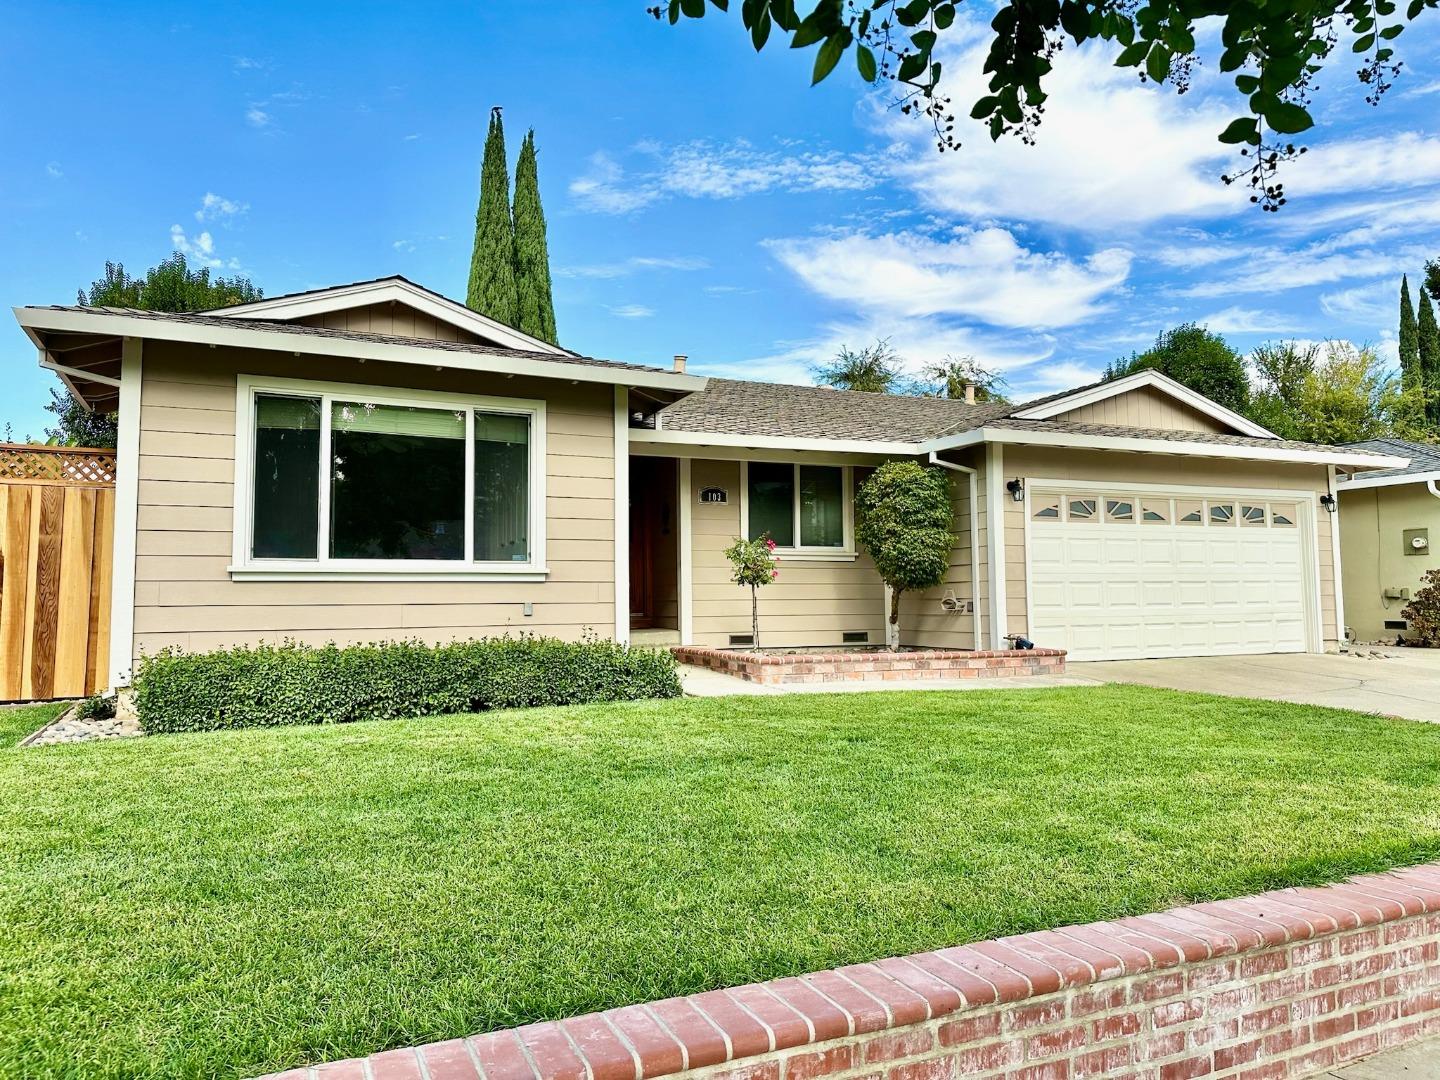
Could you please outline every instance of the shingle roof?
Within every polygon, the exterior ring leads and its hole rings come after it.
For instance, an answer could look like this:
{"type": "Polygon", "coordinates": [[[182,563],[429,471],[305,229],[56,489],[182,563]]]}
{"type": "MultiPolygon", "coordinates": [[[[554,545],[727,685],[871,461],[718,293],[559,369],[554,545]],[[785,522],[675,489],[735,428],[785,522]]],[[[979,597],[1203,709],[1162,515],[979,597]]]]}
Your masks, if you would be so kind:
{"type": "Polygon", "coordinates": [[[1440,446],[1392,438],[1380,438],[1345,444],[1344,448],[1411,458],[1410,463],[1406,468],[1369,471],[1364,474],[1366,482],[1408,475],[1418,475],[1440,472],[1440,446]]]}
{"type": "Polygon", "coordinates": [[[659,426],[666,431],[747,435],[759,437],[789,437],[900,442],[920,442],[954,430],[966,430],[990,417],[1005,415],[1017,407],[1003,404],[968,405],[958,400],[836,390],[827,388],[710,378],[705,389],[687,396],[659,411],[659,426]]]}
{"type": "Polygon", "coordinates": [[[582,356],[578,354],[516,349],[494,346],[342,330],[284,321],[193,313],[168,313],[127,308],[66,305],[37,305],[27,310],[112,314],[157,321],[230,329],[249,328],[322,338],[418,347],[444,352],[529,359],[564,364],[575,364],[654,373],[669,369],[582,356]]]}
{"type": "Polygon", "coordinates": [[[1114,425],[1048,420],[1023,420],[1003,418],[985,422],[984,427],[1026,431],[1068,433],[1119,438],[1136,438],[1221,445],[1262,447],[1280,450],[1319,451],[1332,452],[1339,448],[1332,445],[1292,440],[1186,430],[1154,429],[1114,425]]]}

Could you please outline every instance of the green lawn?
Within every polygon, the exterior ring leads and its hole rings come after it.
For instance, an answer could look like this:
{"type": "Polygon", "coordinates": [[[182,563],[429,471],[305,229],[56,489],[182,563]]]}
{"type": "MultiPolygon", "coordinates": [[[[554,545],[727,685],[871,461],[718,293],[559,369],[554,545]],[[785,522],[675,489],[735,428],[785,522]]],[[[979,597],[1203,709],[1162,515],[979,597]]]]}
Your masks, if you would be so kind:
{"type": "Polygon", "coordinates": [[[1009,933],[1372,870],[1440,857],[1440,727],[1325,710],[1116,686],[1027,691],[763,697],[596,706],[357,725],[193,735],[0,752],[0,1075],[232,1076],[1009,933]]]}
{"type": "Polygon", "coordinates": [[[73,703],[66,701],[57,703],[46,703],[12,706],[0,706],[0,749],[9,748],[48,723],[73,703]]]}

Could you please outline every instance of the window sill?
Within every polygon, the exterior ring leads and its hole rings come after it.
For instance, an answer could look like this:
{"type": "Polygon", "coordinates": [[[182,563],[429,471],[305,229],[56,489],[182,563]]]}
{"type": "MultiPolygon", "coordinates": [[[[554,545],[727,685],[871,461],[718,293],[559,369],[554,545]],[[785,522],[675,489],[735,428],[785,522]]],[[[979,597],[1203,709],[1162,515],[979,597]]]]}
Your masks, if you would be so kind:
{"type": "Polygon", "coordinates": [[[296,564],[267,566],[251,564],[242,566],[234,565],[227,568],[230,578],[235,581],[288,582],[313,581],[368,582],[381,581],[430,581],[535,583],[547,581],[548,567],[537,567],[529,564],[519,565],[512,569],[500,569],[495,567],[455,568],[387,566],[364,568],[296,564]]]}
{"type": "Polygon", "coordinates": [[[802,562],[854,562],[858,557],[858,552],[851,550],[832,550],[790,549],[777,547],[773,552],[774,556],[784,562],[793,563],[802,562]]]}

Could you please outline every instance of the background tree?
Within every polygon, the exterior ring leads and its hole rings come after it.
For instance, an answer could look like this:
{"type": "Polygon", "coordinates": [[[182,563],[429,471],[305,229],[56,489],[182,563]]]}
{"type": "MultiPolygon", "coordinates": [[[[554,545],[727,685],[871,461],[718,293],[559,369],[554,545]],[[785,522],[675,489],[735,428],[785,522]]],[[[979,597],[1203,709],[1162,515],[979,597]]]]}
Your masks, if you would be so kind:
{"type": "Polygon", "coordinates": [[[813,374],[817,383],[838,389],[877,393],[902,393],[909,388],[909,382],[903,370],[903,360],[890,344],[889,338],[881,338],[872,345],[854,351],[848,346],[842,346],[833,360],[814,369],[813,374]]]}
{"type": "Polygon", "coordinates": [[[1419,367],[1425,392],[1429,399],[1428,414],[1431,426],[1440,426],[1440,332],[1437,328],[1436,318],[1431,295],[1428,290],[1422,288],[1419,293],[1419,310],[1417,324],[1417,339],[1419,367]]]}
{"type": "Polygon", "coordinates": [[[950,552],[955,540],[952,530],[953,513],[948,473],[937,467],[924,467],[910,459],[883,463],[861,484],[856,497],[856,537],[869,553],[879,575],[891,591],[888,640],[893,651],[898,645],[900,599],[904,591],[929,589],[941,584],[948,569],[950,552]]]}
{"type": "Polygon", "coordinates": [[[516,285],[518,312],[517,329],[552,344],[558,344],[552,293],[545,219],[539,192],[537,162],[533,128],[525,136],[516,168],[513,211],[516,285]]]}
{"type": "Polygon", "coordinates": [[[1408,283],[1408,276],[1402,276],[1398,333],[1399,360],[1403,379],[1407,386],[1423,385],[1425,380],[1419,357],[1418,330],[1415,311],[1411,299],[1408,283]]]}
{"type": "Polygon", "coordinates": [[[974,385],[976,403],[1009,403],[1003,391],[1007,384],[1001,375],[984,367],[972,356],[958,357],[947,356],[944,360],[929,365],[924,369],[923,377],[936,384],[925,391],[926,395],[964,400],[966,385],[974,385]]]}
{"type": "Polygon", "coordinates": [[[515,236],[510,204],[508,171],[500,107],[494,107],[491,113],[481,172],[481,188],[477,211],[472,258],[467,290],[467,306],[508,326],[518,326],[518,297],[515,278],[515,236]]]}
{"type": "Polygon", "coordinates": [[[1249,387],[1243,359],[1221,336],[1193,323],[1187,323],[1160,334],[1151,348],[1126,360],[1118,360],[1106,369],[1105,380],[1111,380],[1148,369],[1156,370],[1232,410],[1243,414],[1248,407],[1249,387]]]}
{"type": "MultiPolygon", "coordinates": [[[[1001,0],[994,9],[982,9],[989,26],[988,91],[968,110],[971,118],[985,123],[993,140],[1009,133],[1030,144],[1036,140],[1048,97],[1042,87],[1055,53],[1067,44],[1096,39],[1109,43],[1117,66],[1137,69],[1142,79],[1187,90],[1192,67],[1203,58],[1231,79],[1244,111],[1219,134],[1220,142],[1241,147],[1242,165],[1226,182],[1245,177],[1252,189],[1251,200],[1272,211],[1286,201],[1276,169],[1303,151],[1288,139],[1314,125],[1307,107],[1313,82],[1338,43],[1360,56],[1359,79],[1369,103],[1378,103],[1399,70],[1392,43],[1408,23],[1440,0],[1410,0],[1398,9],[1393,0],[1291,0],[1260,4],[1239,0],[1059,0],[1001,0]],[[1196,35],[1196,21],[1215,18],[1220,32],[1196,35]]],[[[796,48],[816,47],[812,84],[825,79],[850,49],[862,81],[892,84],[901,113],[923,115],[931,123],[940,150],[960,147],[951,100],[941,92],[943,65],[936,55],[943,38],[964,39],[972,24],[958,19],[959,0],[817,0],[803,16],[794,0],[742,0],[740,17],[756,51],[763,48],[777,29],[796,48]]],[[[649,9],[656,18],[704,17],[706,0],[664,0],[649,9]]],[[[711,0],[709,5],[724,12],[731,0],[711,0]]]]}
{"type": "Polygon", "coordinates": [[[1440,299],[1440,259],[1427,261],[1425,268],[1425,274],[1424,287],[1433,299],[1440,299]]]}
{"type": "Polygon", "coordinates": [[[1306,426],[1302,417],[1307,381],[1314,375],[1321,353],[1321,347],[1316,344],[1302,344],[1292,341],[1280,343],[1267,343],[1256,348],[1251,355],[1253,382],[1247,414],[1249,418],[1286,439],[1306,439],[1306,426]]]}
{"type": "Polygon", "coordinates": [[[1426,393],[1419,387],[1407,389],[1372,347],[1356,347],[1348,342],[1327,341],[1320,359],[1304,377],[1293,414],[1296,422],[1292,436],[1307,441],[1336,444],[1390,436],[1408,439],[1424,438],[1427,432],[1425,410],[1426,393]]]}
{"type": "MultiPolygon", "coordinates": [[[[263,298],[263,292],[244,276],[212,278],[210,267],[191,268],[183,254],[177,251],[147,271],[142,279],[129,276],[122,263],[106,261],[104,275],[77,293],[77,302],[83,306],[105,306],[169,312],[194,312],[256,301],[263,298]]],[[[46,410],[56,417],[56,426],[43,429],[50,444],[114,448],[117,444],[117,414],[90,411],[66,389],[51,388],[46,410]]]]}
{"type": "Polygon", "coordinates": [[[212,278],[210,267],[190,268],[183,253],[176,252],[147,271],[143,279],[130,277],[121,263],[106,262],[104,275],[89,287],[78,291],[77,303],[83,306],[104,306],[179,313],[202,311],[263,299],[263,292],[243,276],[212,278]]]}

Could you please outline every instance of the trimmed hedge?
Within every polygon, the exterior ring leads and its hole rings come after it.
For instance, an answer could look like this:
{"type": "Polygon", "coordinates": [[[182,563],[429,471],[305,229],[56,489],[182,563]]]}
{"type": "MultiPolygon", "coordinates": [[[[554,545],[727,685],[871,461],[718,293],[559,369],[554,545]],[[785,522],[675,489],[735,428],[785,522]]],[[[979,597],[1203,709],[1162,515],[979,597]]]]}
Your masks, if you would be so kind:
{"type": "Polygon", "coordinates": [[[529,636],[481,639],[436,646],[415,642],[385,642],[341,648],[332,644],[318,648],[291,642],[189,655],[172,648],[141,659],[134,683],[136,708],[142,728],[148,734],[415,717],[506,708],[676,697],[681,693],[675,661],[668,651],[637,649],[599,638],[575,642],[529,636]]]}

